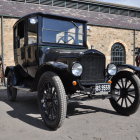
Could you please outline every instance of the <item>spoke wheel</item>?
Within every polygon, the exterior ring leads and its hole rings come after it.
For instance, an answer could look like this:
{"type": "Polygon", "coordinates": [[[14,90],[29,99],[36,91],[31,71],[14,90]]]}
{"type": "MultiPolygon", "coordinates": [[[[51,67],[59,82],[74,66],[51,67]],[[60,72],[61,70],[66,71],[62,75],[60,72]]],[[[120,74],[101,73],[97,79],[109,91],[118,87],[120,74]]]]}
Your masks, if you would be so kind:
{"type": "Polygon", "coordinates": [[[112,94],[118,95],[113,97],[110,100],[111,104],[115,110],[119,113],[123,115],[130,115],[136,112],[139,106],[140,100],[140,81],[138,77],[134,74],[130,72],[126,71],[121,71],[123,72],[119,72],[115,77],[113,77],[112,81],[113,81],[112,85],[112,89],[111,94],[112,94]]]}
{"type": "Polygon", "coordinates": [[[46,72],[41,76],[38,87],[38,99],[39,107],[43,121],[45,122],[46,126],[50,128],[55,130],[61,126],[66,116],[66,96],[65,92],[61,79],[55,73],[51,72],[46,72]]]}
{"type": "Polygon", "coordinates": [[[8,100],[13,101],[15,101],[17,96],[17,89],[13,87],[14,84],[13,83],[15,79],[14,78],[14,74],[11,70],[8,74],[7,79],[7,92],[8,100]]]}

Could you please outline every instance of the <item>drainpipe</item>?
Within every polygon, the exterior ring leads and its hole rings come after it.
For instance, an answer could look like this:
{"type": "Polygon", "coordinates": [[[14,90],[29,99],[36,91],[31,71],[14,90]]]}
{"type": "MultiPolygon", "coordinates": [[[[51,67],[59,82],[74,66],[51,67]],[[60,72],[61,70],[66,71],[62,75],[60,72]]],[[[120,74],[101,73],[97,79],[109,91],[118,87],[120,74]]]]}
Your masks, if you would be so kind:
{"type": "MultiPolygon", "coordinates": [[[[2,68],[4,74],[4,31],[3,20],[3,16],[1,16],[1,48],[2,62],[2,68]]],[[[4,86],[5,84],[5,77],[4,79],[4,86]]]]}
{"type": "Polygon", "coordinates": [[[135,54],[136,42],[136,30],[133,30],[133,38],[134,42],[133,49],[133,64],[135,67],[135,54]]]}

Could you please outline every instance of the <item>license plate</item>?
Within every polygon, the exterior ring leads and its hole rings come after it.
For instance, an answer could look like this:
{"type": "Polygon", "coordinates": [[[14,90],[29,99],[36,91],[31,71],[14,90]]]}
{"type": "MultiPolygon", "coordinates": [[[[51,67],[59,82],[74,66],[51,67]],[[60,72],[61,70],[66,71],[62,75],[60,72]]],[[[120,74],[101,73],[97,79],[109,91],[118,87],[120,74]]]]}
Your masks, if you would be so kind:
{"type": "Polygon", "coordinates": [[[110,92],[111,88],[111,84],[105,83],[99,83],[95,85],[95,90],[96,94],[98,92],[110,92]]]}

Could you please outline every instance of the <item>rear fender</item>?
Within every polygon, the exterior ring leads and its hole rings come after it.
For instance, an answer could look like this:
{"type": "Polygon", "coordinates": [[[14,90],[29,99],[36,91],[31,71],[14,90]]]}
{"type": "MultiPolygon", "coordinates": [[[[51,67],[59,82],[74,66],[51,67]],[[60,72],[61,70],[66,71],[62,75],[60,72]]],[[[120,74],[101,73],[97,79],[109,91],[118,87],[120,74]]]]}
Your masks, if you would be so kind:
{"type": "Polygon", "coordinates": [[[8,74],[11,73],[12,75],[12,79],[13,79],[12,83],[14,86],[17,85],[17,77],[15,71],[15,66],[8,66],[10,67],[6,67],[5,73],[5,77],[8,77],[8,74]]]}
{"type": "Polygon", "coordinates": [[[24,71],[19,65],[15,66],[10,66],[6,67],[5,73],[5,77],[8,77],[8,73],[11,72],[12,72],[13,75],[16,82],[14,83],[17,83],[13,85],[17,85],[22,82],[24,78],[28,78],[29,77],[27,73],[25,72],[24,71]]]}
{"type": "Polygon", "coordinates": [[[6,66],[5,75],[3,76],[7,77],[9,72],[11,71],[15,72],[14,71],[15,66],[8,66],[7,68],[6,66]]]}

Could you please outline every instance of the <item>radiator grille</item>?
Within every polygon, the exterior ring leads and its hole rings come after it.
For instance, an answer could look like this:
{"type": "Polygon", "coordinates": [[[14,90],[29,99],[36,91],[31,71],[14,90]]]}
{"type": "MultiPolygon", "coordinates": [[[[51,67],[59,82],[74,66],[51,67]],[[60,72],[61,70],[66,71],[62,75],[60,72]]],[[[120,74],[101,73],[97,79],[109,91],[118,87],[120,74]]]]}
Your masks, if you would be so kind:
{"type": "Polygon", "coordinates": [[[81,63],[83,67],[83,74],[81,76],[81,80],[80,80],[83,85],[91,83],[100,83],[104,82],[104,78],[105,78],[104,74],[105,68],[105,57],[102,55],[98,54],[95,54],[91,55],[86,55],[81,58],[81,63]]]}

